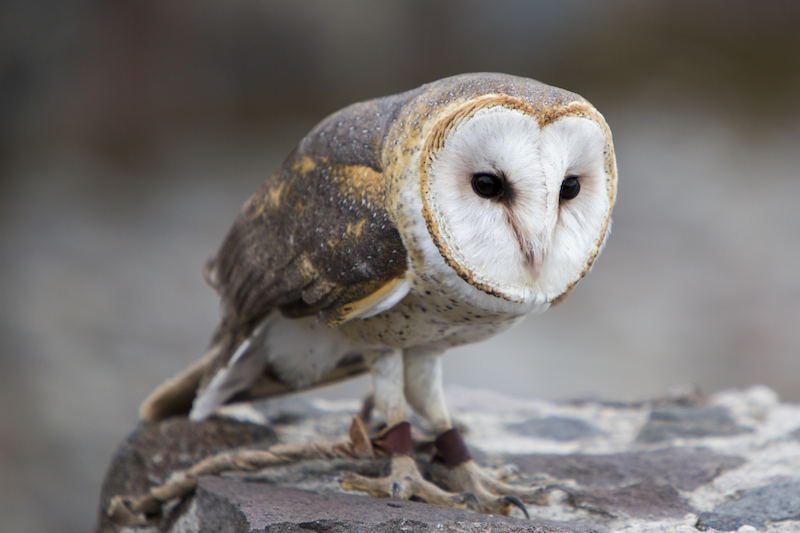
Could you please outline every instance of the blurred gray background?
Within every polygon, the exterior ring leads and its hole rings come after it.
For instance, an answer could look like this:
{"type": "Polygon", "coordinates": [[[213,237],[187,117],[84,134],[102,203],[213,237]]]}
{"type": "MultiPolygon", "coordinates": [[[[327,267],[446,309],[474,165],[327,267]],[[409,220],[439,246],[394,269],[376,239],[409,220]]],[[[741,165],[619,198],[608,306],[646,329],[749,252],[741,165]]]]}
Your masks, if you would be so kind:
{"type": "MultiPolygon", "coordinates": [[[[562,306],[528,320],[509,334],[446,356],[447,382],[543,398],[590,396],[619,399],[658,394],[673,384],[695,382],[707,392],[764,382],[787,401],[800,401],[800,34],[800,3],[790,1],[460,1],[192,1],[129,0],[114,2],[4,0],[0,5],[0,423],[0,530],[9,532],[86,531],[92,527],[101,477],[115,445],[136,425],[137,405],[154,386],[200,356],[217,318],[217,301],[200,277],[202,262],[214,251],[242,204],[320,118],[354,101],[405,90],[441,77],[467,71],[501,71],[535,78],[583,94],[605,115],[614,133],[621,177],[612,238],[593,272],[562,306]]],[[[330,397],[358,397],[364,381],[321,392],[330,397]]]]}

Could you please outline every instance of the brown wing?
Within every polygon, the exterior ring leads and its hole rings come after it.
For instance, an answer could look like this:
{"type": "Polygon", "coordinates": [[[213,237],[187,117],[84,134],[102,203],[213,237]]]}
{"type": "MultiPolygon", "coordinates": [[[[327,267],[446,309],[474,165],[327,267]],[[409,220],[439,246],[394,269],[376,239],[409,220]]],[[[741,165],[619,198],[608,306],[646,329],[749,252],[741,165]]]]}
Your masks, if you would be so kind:
{"type": "MultiPolygon", "coordinates": [[[[236,349],[268,314],[277,309],[290,318],[315,315],[326,325],[334,325],[345,320],[396,283],[406,270],[406,251],[396,227],[392,223],[385,208],[385,189],[379,157],[382,136],[392,118],[392,110],[402,104],[401,95],[352,106],[326,119],[307,136],[273,176],[247,201],[217,253],[206,265],[206,279],[219,293],[221,300],[221,322],[211,340],[209,351],[203,359],[154,391],[141,406],[140,415],[147,420],[156,420],[189,411],[194,396],[230,358],[236,349]]],[[[271,383],[260,390],[280,389],[280,383],[271,383]]]]}
{"type": "Polygon", "coordinates": [[[316,161],[309,157],[293,155],[278,174],[269,179],[247,203],[209,267],[209,279],[221,296],[224,319],[230,327],[242,327],[249,331],[276,307],[288,316],[297,317],[317,314],[322,322],[332,325],[342,321],[347,305],[364,298],[404,272],[406,268],[406,253],[399,234],[384,208],[384,190],[382,174],[368,167],[316,161]]]}

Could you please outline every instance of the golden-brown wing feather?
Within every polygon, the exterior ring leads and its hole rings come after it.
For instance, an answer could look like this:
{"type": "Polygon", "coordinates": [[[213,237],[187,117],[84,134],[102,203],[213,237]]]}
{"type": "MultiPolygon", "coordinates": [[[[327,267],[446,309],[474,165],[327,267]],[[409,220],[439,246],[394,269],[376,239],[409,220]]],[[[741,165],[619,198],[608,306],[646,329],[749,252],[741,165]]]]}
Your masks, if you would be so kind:
{"type": "MultiPolygon", "coordinates": [[[[221,298],[221,321],[211,340],[209,354],[199,363],[158,388],[142,405],[139,415],[148,420],[156,420],[187,411],[197,390],[202,389],[262,320],[277,308],[287,317],[317,316],[325,325],[334,325],[358,314],[359,308],[396,284],[407,268],[406,249],[385,208],[385,189],[379,155],[383,138],[394,113],[403,103],[406,95],[398,95],[351,106],[329,117],[312,130],[282,165],[245,204],[218,251],[205,266],[205,277],[221,298]]],[[[276,382],[263,390],[281,390],[281,384],[276,382]]]]}
{"type": "Polygon", "coordinates": [[[247,203],[210,265],[210,276],[221,297],[224,319],[229,327],[251,329],[276,307],[291,318],[317,314],[322,322],[332,325],[344,318],[342,311],[346,306],[371,294],[388,282],[402,275],[406,268],[406,253],[398,231],[389,219],[384,206],[384,188],[381,174],[369,167],[337,164],[294,155],[287,162],[281,171],[269,179],[247,203]]]}

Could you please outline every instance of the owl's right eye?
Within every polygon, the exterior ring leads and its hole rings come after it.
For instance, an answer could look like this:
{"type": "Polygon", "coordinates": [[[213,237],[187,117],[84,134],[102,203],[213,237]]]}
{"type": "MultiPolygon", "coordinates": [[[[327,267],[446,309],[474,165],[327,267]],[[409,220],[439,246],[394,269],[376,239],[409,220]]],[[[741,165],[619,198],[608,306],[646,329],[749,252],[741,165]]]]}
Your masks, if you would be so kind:
{"type": "Polygon", "coordinates": [[[484,173],[479,173],[472,176],[472,187],[477,195],[483,198],[495,198],[502,195],[505,187],[502,179],[494,174],[484,173]]]}
{"type": "Polygon", "coordinates": [[[580,189],[580,184],[579,180],[577,176],[570,175],[566,177],[562,183],[560,193],[560,200],[569,200],[573,199],[579,195],[580,189]]]}

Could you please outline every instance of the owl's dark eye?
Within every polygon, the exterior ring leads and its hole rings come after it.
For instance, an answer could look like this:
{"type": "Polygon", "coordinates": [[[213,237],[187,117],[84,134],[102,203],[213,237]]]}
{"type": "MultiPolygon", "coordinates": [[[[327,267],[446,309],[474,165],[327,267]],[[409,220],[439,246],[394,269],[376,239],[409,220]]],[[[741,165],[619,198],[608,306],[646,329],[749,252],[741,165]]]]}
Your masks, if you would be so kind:
{"type": "Polygon", "coordinates": [[[560,193],[560,200],[570,200],[576,198],[580,191],[580,184],[577,176],[567,176],[562,183],[560,193]]]}
{"type": "Polygon", "coordinates": [[[472,187],[476,194],[484,198],[495,198],[501,196],[504,191],[504,184],[502,179],[495,175],[487,173],[474,174],[472,178],[472,187]]]}

